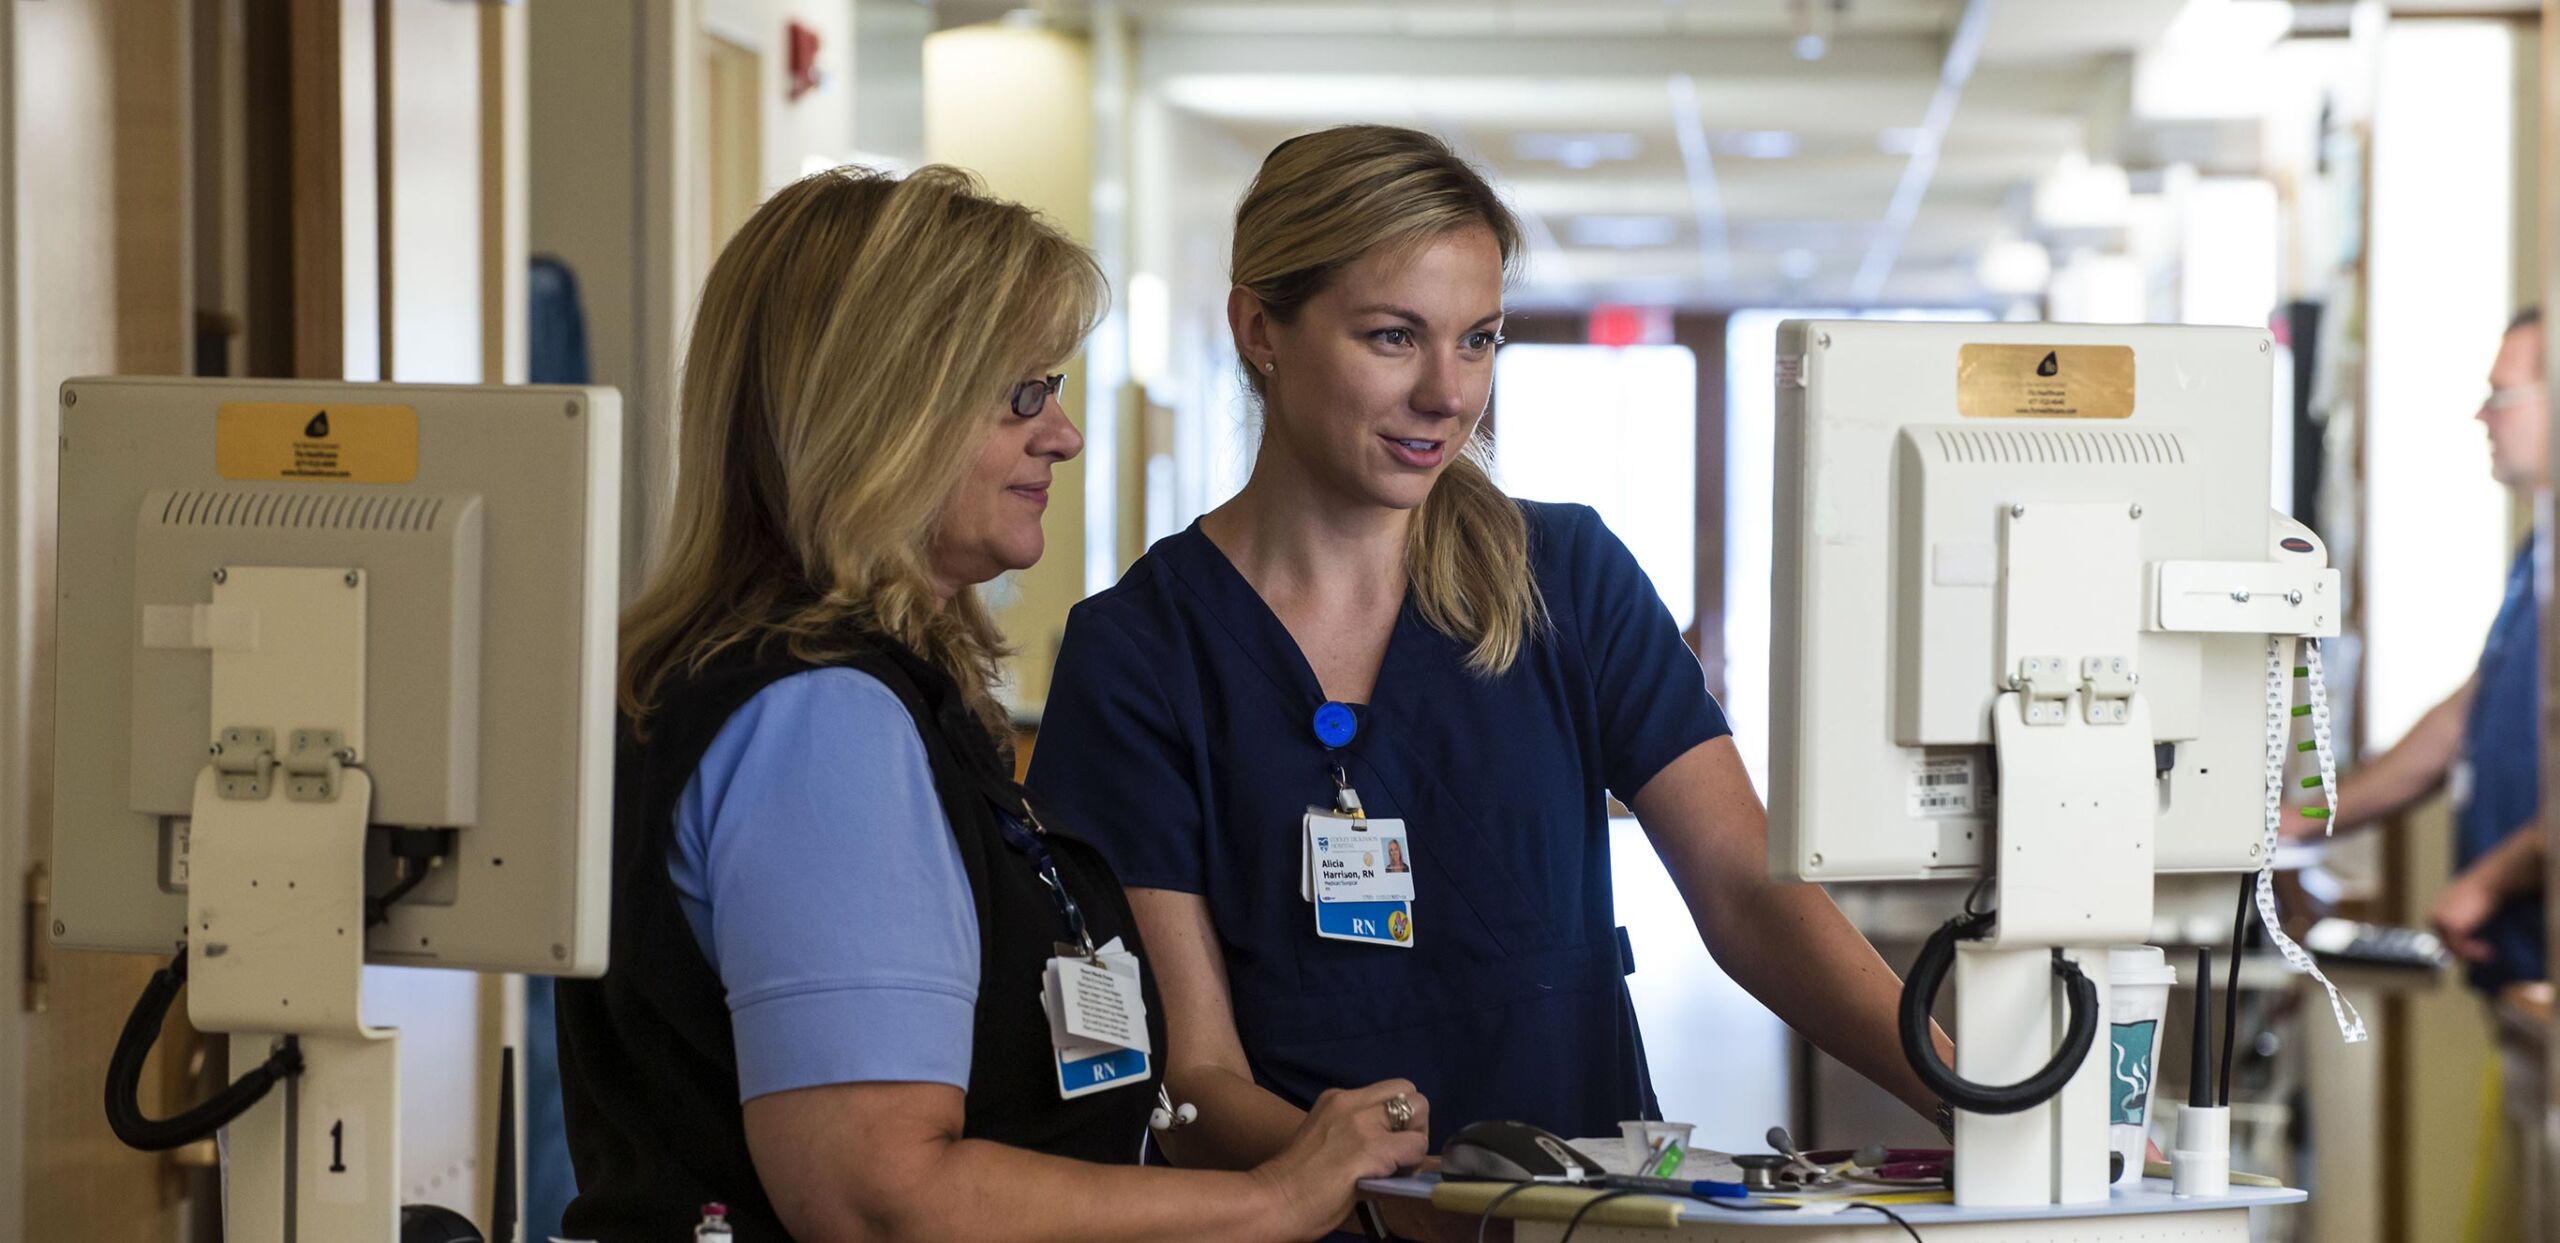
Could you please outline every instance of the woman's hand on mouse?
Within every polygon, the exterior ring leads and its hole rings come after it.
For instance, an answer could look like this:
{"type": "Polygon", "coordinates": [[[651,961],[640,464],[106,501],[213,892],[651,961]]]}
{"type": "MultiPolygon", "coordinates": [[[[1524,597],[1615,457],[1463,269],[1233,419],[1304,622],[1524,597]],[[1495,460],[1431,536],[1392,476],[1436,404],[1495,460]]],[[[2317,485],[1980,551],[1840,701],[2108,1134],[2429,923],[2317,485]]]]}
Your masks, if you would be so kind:
{"type": "Polygon", "coordinates": [[[1318,1097],[1287,1149],[1253,1171],[1270,1193],[1289,1237],[1315,1239],[1331,1231],[1350,1209],[1358,1180],[1389,1176],[1422,1162],[1428,1151],[1429,1103],[1412,1084],[1399,1078],[1352,1090],[1330,1090],[1318,1097]],[[1390,1104],[1400,1097],[1411,1106],[1410,1118],[1400,1130],[1392,1124],[1390,1104]]]}

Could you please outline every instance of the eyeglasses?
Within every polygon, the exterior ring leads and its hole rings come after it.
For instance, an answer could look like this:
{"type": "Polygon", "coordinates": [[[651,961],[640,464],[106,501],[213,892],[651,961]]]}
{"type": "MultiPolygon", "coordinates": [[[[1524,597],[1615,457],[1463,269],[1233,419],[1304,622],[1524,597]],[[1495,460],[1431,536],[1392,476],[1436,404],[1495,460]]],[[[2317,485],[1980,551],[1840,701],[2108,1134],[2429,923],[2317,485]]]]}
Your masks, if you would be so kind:
{"type": "Polygon", "coordinates": [[[1045,410],[1048,400],[1060,392],[1066,377],[1064,373],[1056,373],[1037,379],[1023,381],[1011,390],[1009,398],[1010,409],[1018,417],[1028,419],[1037,417],[1045,410]]]}

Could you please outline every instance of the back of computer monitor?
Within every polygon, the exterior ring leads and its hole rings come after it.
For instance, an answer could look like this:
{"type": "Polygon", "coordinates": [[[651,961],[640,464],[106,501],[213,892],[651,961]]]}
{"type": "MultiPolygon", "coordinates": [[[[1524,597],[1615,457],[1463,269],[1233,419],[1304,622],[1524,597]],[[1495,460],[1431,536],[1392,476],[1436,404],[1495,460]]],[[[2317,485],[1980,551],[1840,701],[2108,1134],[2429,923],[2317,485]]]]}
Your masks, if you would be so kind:
{"type": "Polygon", "coordinates": [[[2269,559],[2272,373],[2266,333],[2242,328],[1791,320],[1780,330],[1772,645],[1771,867],[1782,878],[1822,881],[1976,877],[1997,821],[1999,776],[1992,761],[1991,706],[2009,682],[2002,651],[2002,522],[2013,506],[2108,501],[2124,507],[2140,561],[2108,584],[2104,610],[2140,632],[2132,653],[2158,743],[2157,872],[2255,869],[2261,858],[2266,636],[2147,631],[2151,566],[2169,560],[2260,562],[2269,559]]]}
{"type": "Polygon", "coordinates": [[[367,936],[371,962],[586,976],[605,966],[610,856],[621,440],[619,395],[597,388],[98,378],[63,385],[56,650],[54,939],[69,948],[165,953],[185,938],[190,798],[225,729],[212,718],[212,650],[261,640],[256,627],[214,605],[217,580],[243,567],[330,567],[364,588],[364,717],[342,751],[372,778],[366,892],[381,896],[395,884],[394,845],[436,844],[441,854],[367,936]]]}

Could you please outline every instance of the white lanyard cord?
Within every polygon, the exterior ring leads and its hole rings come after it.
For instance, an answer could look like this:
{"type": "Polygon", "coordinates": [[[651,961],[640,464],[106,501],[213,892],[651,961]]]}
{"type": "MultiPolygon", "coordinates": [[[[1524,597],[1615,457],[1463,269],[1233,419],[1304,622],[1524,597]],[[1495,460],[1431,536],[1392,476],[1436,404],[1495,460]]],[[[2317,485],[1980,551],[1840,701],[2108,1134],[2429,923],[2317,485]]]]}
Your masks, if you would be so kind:
{"type": "MultiPolygon", "coordinates": [[[[2340,1032],[2348,1044],[2364,1041],[2369,1035],[2359,1014],[2320,970],[2311,955],[2294,942],[2281,928],[2272,879],[2284,810],[2285,751],[2291,717],[2283,636],[2269,635],[2267,648],[2265,817],[2261,867],[2257,873],[2256,904],[2268,936],[2288,964],[2297,972],[2310,975],[2325,988],[2340,1032]]],[[[2320,650],[2317,640],[2303,640],[2301,645],[2307,682],[2313,741],[2324,794],[2330,814],[2323,831],[2335,828],[2337,780],[2320,650]]]]}

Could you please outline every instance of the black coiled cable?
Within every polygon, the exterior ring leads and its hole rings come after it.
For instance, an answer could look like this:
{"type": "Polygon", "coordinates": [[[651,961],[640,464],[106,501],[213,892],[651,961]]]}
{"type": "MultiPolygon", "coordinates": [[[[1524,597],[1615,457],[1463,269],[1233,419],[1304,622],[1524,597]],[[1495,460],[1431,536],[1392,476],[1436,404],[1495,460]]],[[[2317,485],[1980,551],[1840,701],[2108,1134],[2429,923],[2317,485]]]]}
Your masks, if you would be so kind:
{"type": "Polygon", "coordinates": [[[1946,922],[1927,939],[1913,965],[1900,998],[1900,1037],[1904,1055],[1917,1076],[1946,1103],[1960,1110],[1985,1115],[2014,1114],[2046,1102],[2059,1093],[2082,1066],[2098,1032],[2099,1006],[2095,986],[2058,948],[2053,952],[2053,971],[2067,989],[2069,1020],[2067,1030],[2051,1061],[2034,1074],[2014,1084],[1993,1087],[1963,1079],[1938,1056],[1932,1036],[1930,1016],[1938,992],[1954,960],[1957,941],[1978,939],[1992,927],[1995,914],[1970,911],[1946,922]]]}
{"type": "Polygon", "coordinates": [[[125,1144],[141,1151],[165,1151],[208,1138],[260,1101],[275,1084],[300,1072],[303,1064],[296,1039],[289,1036],[261,1065],[237,1079],[209,1099],[180,1114],[166,1119],[149,1119],[140,1108],[139,1089],[144,1064],[157,1038],[172,1002],[185,983],[188,957],[183,948],[167,967],[155,973],[128,1018],[112,1055],[105,1087],[105,1109],[112,1132],[125,1144]]]}

